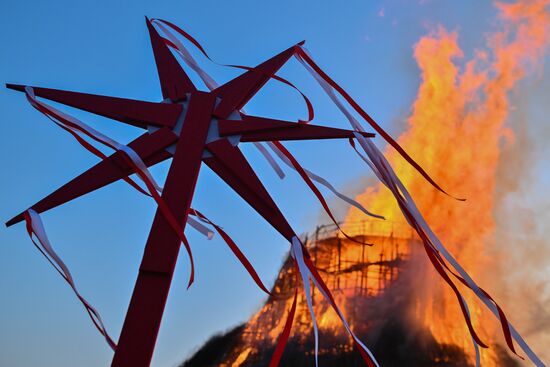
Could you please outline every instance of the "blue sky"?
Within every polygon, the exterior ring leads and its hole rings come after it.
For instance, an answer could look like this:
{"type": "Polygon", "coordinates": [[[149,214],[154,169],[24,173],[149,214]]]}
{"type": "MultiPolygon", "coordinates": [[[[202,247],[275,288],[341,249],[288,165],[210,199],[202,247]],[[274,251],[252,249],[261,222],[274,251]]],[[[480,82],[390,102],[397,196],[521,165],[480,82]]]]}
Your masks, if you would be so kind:
{"type": "MultiPolygon", "coordinates": [[[[419,83],[418,70],[412,56],[412,45],[434,25],[443,24],[447,29],[460,31],[459,42],[467,55],[483,44],[483,34],[492,28],[495,10],[489,1],[436,2],[432,1],[351,1],[343,2],[282,0],[275,2],[239,1],[198,2],[184,1],[100,1],[89,2],[59,1],[2,2],[0,81],[10,82],[156,101],[162,99],[143,15],[164,18],[178,24],[195,36],[218,62],[254,65],[303,39],[319,64],[395,136],[400,132],[419,83]]],[[[112,354],[65,283],[33,247],[27,237],[22,224],[0,231],[0,366],[50,365],[83,367],[109,365],[112,354]]],[[[101,311],[109,331],[117,338],[127,308],[148,230],[155,210],[155,204],[123,183],[117,183],[42,215],[50,238],[71,269],[83,294],[101,311]]],[[[209,242],[189,230],[196,261],[196,284],[189,290],[185,289],[189,263],[184,253],[180,256],[154,358],[153,366],[175,366],[210,336],[247,319],[265,299],[219,237],[209,242]]],[[[96,159],[80,147],[71,137],[29,106],[22,94],[1,88],[0,107],[3,128],[0,145],[4,166],[0,189],[1,194],[0,219],[7,220],[95,163],[96,159]]],[[[205,167],[202,171],[193,205],[225,228],[254,263],[264,281],[271,285],[288,249],[287,243],[205,167]]],[[[354,196],[368,177],[366,168],[343,142],[287,143],[305,166],[329,179],[335,186],[354,196]]],[[[280,181],[253,148],[243,149],[297,233],[312,231],[320,216],[320,205],[294,173],[288,171],[286,180],[280,181]]],[[[300,96],[290,89],[271,83],[246,108],[252,114],[295,120],[306,115],[300,96]]],[[[310,96],[316,107],[317,123],[346,128],[343,118],[294,60],[280,72],[296,83],[310,96]]],[[[125,143],[141,132],[106,119],[67,109],[88,123],[125,143]]],[[[199,56],[198,60],[221,82],[238,75],[235,70],[214,66],[199,56]]],[[[542,97],[527,105],[533,116],[543,119],[542,97]]],[[[160,180],[167,171],[166,164],[152,170],[160,180]]],[[[326,194],[341,216],[346,208],[326,194]]],[[[548,77],[542,74],[538,89],[548,85],[548,77]]],[[[534,177],[541,187],[548,179],[534,177]]]]}

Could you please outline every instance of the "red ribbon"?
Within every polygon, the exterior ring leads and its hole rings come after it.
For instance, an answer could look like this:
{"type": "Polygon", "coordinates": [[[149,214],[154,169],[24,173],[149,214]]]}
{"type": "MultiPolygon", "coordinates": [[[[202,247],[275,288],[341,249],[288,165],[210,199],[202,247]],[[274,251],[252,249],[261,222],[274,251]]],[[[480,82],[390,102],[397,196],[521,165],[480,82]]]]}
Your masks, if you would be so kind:
{"type": "Polygon", "coordinates": [[[296,308],[297,305],[298,287],[299,282],[298,277],[298,270],[295,260],[294,263],[295,267],[296,283],[294,297],[291,307],[288,313],[286,321],[282,332],[278,339],[274,353],[270,361],[269,367],[277,367],[279,364],[283,353],[290,336],[290,334],[295,316],[296,308]]]}
{"type": "MultiPolygon", "coordinates": [[[[423,242],[427,254],[434,267],[439,274],[449,285],[457,297],[465,320],[470,333],[476,344],[487,349],[487,345],[480,340],[472,325],[466,302],[453,282],[447,273],[446,270],[472,291],[476,291],[469,282],[452,270],[443,258],[426,232],[426,230],[416,218],[409,207],[415,208],[414,203],[408,203],[410,196],[405,197],[406,190],[402,193],[398,186],[399,182],[388,163],[382,157],[377,161],[372,160],[379,172],[382,181],[394,195],[407,221],[416,231],[423,242]]],[[[479,287],[477,287],[483,297],[490,301],[496,308],[501,326],[507,345],[513,353],[523,360],[524,358],[516,352],[513,342],[512,333],[512,328],[502,309],[498,304],[486,291],[479,287]]],[[[536,364],[539,365],[537,356],[530,350],[528,346],[522,344],[523,349],[529,354],[529,358],[536,364]]]]}
{"type": "Polygon", "coordinates": [[[191,209],[190,214],[195,215],[203,221],[213,226],[223,239],[231,250],[248,272],[259,288],[269,295],[271,295],[270,291],[264,285],[259,276],[252,265],[236,244],[228,234],[224,230],[201,213],[195,209],[191,209]]]}
{"type": "MultiPolygon", "coordinates": [[[[178,26],[168,21],[160,19],[152,19],[152,22],[159,22],[164,24],[171,28],[193,44],[206,58],[215,64],[222,66],[240,69],[249,71],[255,69],[251,67],[241,65],[229,64],[225,64],[214,61],[207,53],[206,51],[198,41],[178,26]]],[[[299,122],[304,123],[310,122],[314,117],[314,109],[312,104],[308,97],[298,88],[288,80],[278,76],[274,74],[265,74],[271,79],[276,80],[289,86],[298,92],[302,97],[307,107],[308,113],[308,120],[299,120],[299,122]]],[[[179,48],[174,43],[163,37],[164,42],[170,47],[177,50],[179,48]]],[[[298,44],[299,45],[303,44],[303,41],[298,44]]]]}
{"type": "MultiPolygon", "coordinates": [[[[416,230],[424,244],[424,247],[430,261],[438,273],[452,289],[458,300],[461,310],[469,331],[476,344],[484,348],[488,348],[487,344],[482,341],[477,334],[473,326],[466,302],[458,289],[443,268],[442,264],[446,267],[445,262],[437,254],[430,241],[421,228],[417,225],[413,215],[410,212],[407,206],[402,204],[403,198],[394,182],[390,180],[388,182],[390,191],[396,196],[397,202],[406,218],[409,223],[416,230]]],[[[379,168],[385,168],[383,166],[379,168]]]]}
{"type": "MultiPolygon", "coordinates": [[[[315,284],[322,289],[323,293],[326,295],[331,306],[336,313],[342,321],[347,324],[347,323],[340,312],[338,308],[331,292],[326,284],[318,272],[316,268],[311,259],[311,257],[305,246],[302,245],[302,251],[304,255],[304,261],[312,276],[316,280],[315,284]]],[[[351,331],[352,330],[347,329],[351,336],[355,347],[360,353],[365,363],[370,367],[375,367],[378,365],[369,354],[363,345],[351,331]]]]}
{"type": "Polygon", "coordinates": [[[159,194],[155,185],[147,175],[124,150],[120,150],[115,146],[103,140],[89,131],[59,114],[53,108],[49,108],[45,103],[39,102],[27,93],[27,97],[32,106],[44,114],[62,128],[71,133],[84,148],[96,155],[106,157],[98,149],[94,147],[79,136],[74,130],[78,131],[98,142],[104,144],[117,151],[122,152],[122,156],[132,169],[145,184],[150,194],[154,199],[169,224],[176,233],[184,245],[189,257],[190,263],[190,275],[188,283],[188,289],[194,281],[194,262],[190,246],[185,236],[183,229],[177,221],[169,208],[159,194]]]}
{"type": "Polygon", "coordinates": [[[423,176],[429,183],[440,191],[458,200],[462,201],[466,200],[457,198],[449,194],[429,176],[429,175],[386,131],[379,125],[376,122],[367,112],[362,109],[348,93],[323,71],[301,47],[297,47],[297,57],[299,57],[315,70],[316,73],[323,79],[343,97],[365,121],[390,144],[393,148],[397,150],[401,156],[423,176]]]}
{"type": "MultiPolygon", "coordinates": [[[[101,317],[98,311],[81,295],[77,289],[71,274],[67,266],[63,262],[55,253],[49,244],[48,239],[44,237],[46,233],[36,233],[33,226],[35,224],[29,211],[24,212],[24,217],[26,224],[26,229],[29,236],[34,245],[47,260],[63,278],[69,285],[79,300],[85,308],[94,325],[97,329],[104,337],[110,347],[115,350],[117,345],[109,335],[104,325],[101,317]],[[33,233],[38,239],[45,250],[33,239],[33,233]],[[51,253],[51,257],[46,254],[46,252],[51,253]]],[[[34,212],[39,220],[38,213],[34,212]]],[[[42,223],[38,224],[42,227],[42,223]]]]}
{"type": "MultiPolygon", "coordinates": [[[[497,302],[494,300],[490,294],[480,287],[478,287],[481,292],[489,299],[491,300],[496,307],[498,311],[501,326],[506,343],[510,350],[517,356],[524,361],[524,357],[518,354],[514,347],[513,340],[511,333],[510,326],[509,322],[504,312],[497,302]]],[[[435,253],[435,250],[431,249],[433,250],[435,255],[439,258],[439,262],[456,278],[464,285],[470,289],[473,290],[469,284],[464,280],[464,278],[454,272],[444,261],[439,254],[435,253]]]]}
{"type": "Polygon", "coordinates": [[[353,242],[367,245],[372,247],[372,244],[364,243],[355,239],[344,232],[336,220],[326,201],[321,193],[311,180],[307,174],[304,169],[290,152],[278,141],[274,141],[273,143],[290,161],[296,170],[300,175],[305,182],[316,196],[326,212],[330,218],[342,234],[348,239],[353,242]]]}

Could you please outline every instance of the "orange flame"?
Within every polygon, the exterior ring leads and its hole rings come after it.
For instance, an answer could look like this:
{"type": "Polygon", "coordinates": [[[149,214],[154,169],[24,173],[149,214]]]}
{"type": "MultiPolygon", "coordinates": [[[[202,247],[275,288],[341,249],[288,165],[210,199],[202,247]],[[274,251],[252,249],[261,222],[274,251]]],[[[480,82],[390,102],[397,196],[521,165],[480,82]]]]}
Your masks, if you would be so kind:
{"type": "MultiPolygon", "coordinates": [[[[408,188],[425,218],[442,241],[471,274],[483,285],[483,273],[499,260],[493,257],[495,223],[492,212],[495,202],[496,173],[501,155],[502,144],[514,144],[514,132],[505,125],[511,109],[508,95],[521,79],[537,65],[550,41],[548,0],[534,0],[511,4],[496,4],[503,30],[488,36],[488,49],[475,51],[473,58],[462,64],[457,63],[464,57],[458,43],[458,34],[439,27],[415,45],[414,56],[420,68],[422,80],[406,130],[397,140],[444,187],[469,199],[466,203],[455,202],[436,191],[393,151],[388,148],[386,155],[401,179],[408,188]]],[[[411,239],[411,233],[405,223],[387,223],[403,221],[401,213],[389,191],[380,185],[367,188],[357,199],[371,210],[386,217],[389,222],[364,222],[364,214],[355,209],[349,210],[344,227],[347,232],[356,235],[368,235],[364,239],[377,245],[371,248],[348,244],[331,235],[324,246],[320,241],[311,251],[316,264],[353,329],[363,327],[365,315],[359,317],[353,313],[359,306],[352,304],[362,298],[374,299],[383,297],[386,285],[392,283],[398,276],[387,263],[401,259],[417,261],[420,244],[411,239]],[[357,264],[369,265],[358,270],[357,264]]],[[[419,266],[429,267],[428,263],[416,265],[406,276],[414,275],[419,299],[409,312],[419,326],[428,328],[439,343],[459,346],[474,359],[471,339],[454,296],[435,273],[420,274],[419,266]]],[[[282,269],[269,302],[248,321],[242,334],[242,346],[227,358],[227,366],[246,366],[250,357],[261,352],[262,343],[273,345],[280,335],[291,303],[294,284],[293,266],[282,269]]],[[[320,331],[348,340],[337,316],[319,296],[314,294],[314,307],[320,331]]],[[[463,294],[470,305],[475,327],[485,342],[503,344],[497,323],[478,322],[487,315],[477,306],[473,295],[464,289],[463,294]]],[[[302,293],[296,314],[293,335],[301,341],[311,338],[311,319],[302,293]]],[[[482,366],[496,366],[500,363],[495,349],[482,350],[482,366]]],[[[320,352],[337,354],[342,351],[323,344],[320,352]]],[[[340,347],[351,349],[351,343],[340,347]]],[[[361,315],[369,310],[359,309],[361,315]]]]}
{"type": "MultiPolygon", "coordinates": [[[[495,224],[493,214],[496,173],[503,144],[513,144],[515,134],[505,125],[511,109],[508,94],[525,75],[538,65],[550,41],[550,0],[534,0],[510,4],[496,3],[503,30],[489,36],[487,51],[479,50],[460,68],[458,61],[464,57],[457,40],[458,34],[439,27],[429,35],[421,38],[414,48],[414,56],[420,68],[422,80],[406,130],[399,138],[399,143],[434,177],[446,188],[469,199],[466,203],[457,203],[438,193],[392,150],[388,149],[386,155],[434,231],[474,278],[483,282],[483,274],[496,259],[486,256],[494,243],[495,224]]],[[[433,273],[431,280],[424,284],[427,303],[416,311],[417,318],[429,328],[439,342],[456,344],[473,353],[470,337],[454,297],[433,273]]],[[[389,191],[379,185],[368,188],[356,199],[371,210],[391,220],[403,220],[399,209],[389,191]]],[[[498,329],[482,329],[480,308],[474,307],[472,311],[476,327],[489,342],[498,329]]],[[[497,361],[492,348],[482,353],[482,366],[496,365],[497,361]]],[[[352,208],[347,215],[346,222],[354,222],[364,218],[363,214],[352,208]]],[[[473,295],[465,290],[464,294],[469,304],[475,304],[473,295]]]]}

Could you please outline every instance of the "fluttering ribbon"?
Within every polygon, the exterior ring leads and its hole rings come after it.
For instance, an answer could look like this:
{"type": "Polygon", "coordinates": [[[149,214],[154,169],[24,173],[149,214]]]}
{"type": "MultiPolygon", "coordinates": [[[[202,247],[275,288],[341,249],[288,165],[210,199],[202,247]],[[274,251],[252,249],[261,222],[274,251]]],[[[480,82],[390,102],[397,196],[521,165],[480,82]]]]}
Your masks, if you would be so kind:
{"type": "MultiPolygon", "coordinates": [[[[425,248],[429,258],[437,271],[453,290],[458,299],[467,325],[473,340],[476,354],[476,364],[480,364],[480,355],[478,346],[487,347],[480,339],[473,328],[467,303],[445,271],[446,269],[475,293],[499,320],[501,324],[506,343],[512,352],[522,358],[516,352],[512,340],[512,336],[535,364],[542,363],[508,321],[499,305],[482,289],[478,287],[472,279],[445,248],[433,233],[421,215],[404,186],[397,177],[389,164],[373,143],[358,133],[354,133],[356,138],[369,156],[369,160],[361,154],[350,139],[352,146],[362,159],[368,164],[380,181],[389,188],[396,198],[402,211],[410,225],[417,231],[425,244],[425,248]],[[451,270],[439,255],[440,251],[460,275],[458,275],[451,270]]],[[[335,94],[335,90],[391,145],[429,182],[439,190],[450,196],[440,186],[436,184],[424,170],[388,135],[381,128],[358,104],[315,63],[305,48],[301,46],[296,56],[348,120],[355,131],[360,132],[364,131],[363,127],[346,108],[335,94]]]]}
{"type": "Polygon", "coordinates": [[[294,261],[295,275],[295,289],[293,301],[285,322],[283,330],[278,339],[276,345],[274,352],[270,361],[269,367],[277,367],[279,363],[287,343],[289,339],[295,315],[297,303],[298,289],[298,276],[299,272],[296,261],[294,261]]]}
{"type": "Polygon", "coordinates": [[[250,262],[247,258],[232,239],[222,228],[195,209],[191,209],[190,214],[197,216],[200,220],[212,226],[217,231],[233,253],[241,263],[258,286],[260,289],[269,295],[271,295],[271,293],[263,283],[260,278],[256,271],[250,262]]]}
{"type": "Polygon", "coordinates": [[[28,234],[31,240],[35,246],[70,286],[76,296],[85,308],[90,318],[97,329],[104,337],[109,346],[114,350],[116,349],[116,344],[107,331],[100,314],[81,294],[77,288],[73,277],[68,267],[56,252],[50,242],[46,233],[42,220],[35,210],[31,209],[24,212],[24,217],[28,234]],[[35,241],[33,234],[39,240],[35,241]]]}
{"type": "MultiPolygon", "coordinates": [[[[198,41],[178,26],[170,22],[159,19],[153,19],[152,22],[158,26],[168,38],[163,38],[166,44],[177,52],[185,63],[202,79],[207,88],[211,90],[216,89],[219,85],[196,61],[191,54],[183,44],[167,27],[171,28],[193,44],[210,61],[218,65],[248,70],[252,69],[246,66],[229,64],[222,64],[213,60],[198,41]]],[[[367,215],[384,220],[382,216],[371,213],[355,200],[339,192],[324,178],[306,169],[302,169],[310,179],[319,183],[327,188],[342,200],[355,207],[367,215]]],[[[299,92],[305,102],[308,110],[308,120],[299,120],[300,123],[308,123],[314,118],[314,109],[308,97],[291,82],[272,73],[269,77],[287,85],[299,92]]],[[[262,143],[254,142],[255,146],[265,158],[280,178],[284,178],[284,172],[266,149],[262,143]]],[[[295,171],[297,167],[292,164],[273,142],[267,142],[267,144],[282,161],[295,171]]],[[[242,109],[241,114],[246,114],[242,109]]]]}
{"type": "MultiPolygon", "coordinates": [[[[187,224],[194,228],[196,230],[210,240],[214,237],[214,232],[209,229],[205,226],[199,222],[188,216],[187,220],[187,224]]],[[[189,213],[191,216],[193,211],[195,210],[191,208],[189,213]]]]}
{"type": "Polygon", "coordinates": [[[44,114],[59,126],[72,134],[82,146],[91,152],[96,155],[99,150],[88,143],[79,135],[83,134],[96,141],[118,152],[123,152],[122,156],[133,170],[147,187],[149,194],[153,197],[165,218],[183,243],[188,255],[190,262],[190,274],[188,284],[188,289],[194,281],[194,263],[191,248],[186,238],[182,227],[176,219],[168,206],[160,195],[162,188],[158,185],[142,160],[136,152],[131,148],[108,137],[79,120],[47,104],[36,99],[33,89],[27,86],[25,89],[26,96],[31,105],[44,114]]]}
{"type": "MultiPolygon", "coordinates": [[[[158,19],[154,19],[151,21],[160,28],[169,39],[163,38],[164,42],[178,53],[187,66],[194,70],[204,83],[209,90],[215,90],[219,85],[205,70],[201,68],[191,54],[179,39],[171,32],[167,29],[166,25],[173,29],[191,42],[210,60],[210,58],[198,41],[197,41],[186,32],[172,23],[158,19]]],[[[253,144],[264,157],[281,180],[286,175],[261,142],[253,142],[253,144]]]]}
{"type": "MultiPolygon", "coordinates": [[[[329,96],[337,105],[340,109],[341,102],[336,102],[337,99],[334,93],[335,89],[350,105],[376,132],[382,136],[384,140],[390,144],[400,155],[434,187],[441,192],[460,201],[464,201],[465,199],[456,198],[448,193],[438,184],[430,176],[399,144],[399,143],[390,136],[350,95],[321,69],[315,62],[305,47],[302,45],[296,48],[295,56],[299,62],[310,67],[306,67],[329,96]]],[[[355,129],[359,131],[363,131],[359,124],[355,129]]]]}
{"type": "Polygon", "coordinates": [[[310,278],[310,274],[305,263],[303,254],[302,249],[302,245],[300,241],[295,237],[293,237],[291,243],[291,254],[296,262],[302,280],[302,284],[306,298],[306,301],[310,314],[312,320],[314,336],[314,345],[315,365],[318,366],[318,358],[319,344],[318,327],[313,305],[311,291],[310,278]]]}
{"type": "MultiPolygon", "coordinates": [[[[26,86],[25,91],[27,99],[31,105],[44,114],[49,117],[55,119],[56,124],[68,131],[78,134],[82,133],[92,139],[116,151],[120,151],[134,168],[143,175],[151,186],[155,188],[155,191],[161,192],[162,188],[158,185],[148,170],[145,164],[134,150],[126,145],[122,144],[94,129],[76,118],[56,109],[52,106],[38,100],[35,95],[32,87],[26,86]]],[[[97,154],[97,148],[92,153],[97,154]]]]}
{"type": "MultiPolygon", "coordinates": [[[[433,252],[433,249],[425,244],[424,247],[431,262],[436,270],[440,275],[449,285],[455,294],[459,303],[460,307],[465,319],[467,326],[472,338],[476,354],[476,366],[479,366],[479,350],[478,345],[484,348],[488,348],[486,344],[482,342],[475,331],[471,322],[470,312],[466,302],[456,286],[444,271],[441,263],[437,262],[438,258],[436,253],[433,252]]],[[[371,168],[382,182],[387,182],[385,177],[374,164],[360,153],[357,149],[352,139],[350,139],[350,143],[359,155],[371,168]]],[[[387,183],[394,194],[395,195],[400,195],[400,193],[392,182],[387,183]]],[[[409,212],[405,210],[404,213],[409,223],[416,229],[414,222],[410,218],[409,212]]],[[[385,169],[381,170],[386,173],[388,172],[385,166],[381,166],[385,169]]]]}
{"type": "MultiPolygon", "coordinates": [[[[385,219],[383,216],[373,213],[369,211],[362,205],[357,201],[347,196],[340,193],[332,184],[322,177],[306,169],[300,165],[301,169],[311,180],[319,183],[329,189],[331,192],[342,200],[355,207],[361,211],[365,214],[372,217],[384,220],[385,219]]],[[[268,145],[281,161],[291,168],[298,172],[294,165],[287,155],[282,152],[274,142],[269,142],[268,145]]]]}
{"type": "Polygon", "coordinates": [[[357,240],[349,235],[343,230],[330,209],[326,201],[321,193],[311,180],[307,174],[304,169],[286,148],[278,141],[274,141],[273,143],[282,154],[290,161],[294,168],[299,174],[303,179],[308,186],[316,196],[329,217],[344,236],[351,241],[372,246],[372,244],[368,244],[361,241],[357,240]]]}
{"type": "MultiPolygon", "coordinates": [[[[361,154],[350,139],[354,149],[373,171],[378,178],[394,195],[407,221],[417,231],[424,243],[427,254],[437,271],[453,290],[459,301],[467,325],[473,340],[476,354],[476,364],[480,364],[480,355],[478,346],[487,347],[477,335],[471,323],[469,310],[465,300],[452,281],[445,272],[445,268],[461,282],[473,291],[477,296],[491,311],[497,318],[501,324],[506,343],[510,350],[521,358],[516,352],[513,344],[512,338],[519,344],[536,366],[543,366],[541,361],[508,321],[501,308],[487,292],[480,288],[447,250],[431,230],[420,213],[410,195],[385,158],[372,141],[365,139],[360,133],[355,133],[355,137],[369,157],[369,160],[361,154]],[[452,271],[441,257],[441,254],[460,275],[452,271]]],[[[312,75],[329,97],[347,118],[354,130],[360,132],[364,131],[363,127],[346,108],[335,94],[335,90],[393,147],[429,182],[440,191],[451,196],[436,183],[404,150],[399,144],[388,135],[350,96],[315,63],[305,48],[301,45],[298,49],[296,57],[312,75]]]]}
{"type": "MultiPolygon", "coordinates": [[[[428,225],[418,209],[408,191],[399,179],[386,159],[374,144],[357,133],[356,138],[365,150],[374,167],[377,171],[377,176],[382,177],[382,182],[394,195],[406,219],[419,235],[434,267],[452,288],[450,278],[444,276],[446,270],[472,291],[500,322],[507,345],[512,352],[520,357],[514,349],[513,340],[517,343],[530,360],[538,367],[546,366],[508,320],[501,308],[496,302],[486,291],[479,287],[467,272],[444,246],[428,225]]],[[[477,344],[481,346],[475,333],[470,329],[472,336],[477,344]]],[[[466,310],[465,318],[468,324],[469,314],[466,310]]],[[[462,300],[466,303],[461,295],[462,300]]]]}
{"type": "Polygon", "coordinates": [[[285,174],[281,167],[280,166],[276,161],[274,158],[265,147],[263,143],[259,142],[253,142],[253,144],[257,149],[264,157],[279,177],[280,179],[284,179],[285,178],[285,174]]]}
{"type": "Polygon", "coordinates": [[[367,366],[372,367],[378,367],[380,366],[371,352],[352,331],[349,325],[335,301],[328,287],[318,272],[309,255],[306,249],[298,238],[295,235],[291,240],[291,254],[296,263],[301,276],[307,303],[312,319],[314,331],[315,343],[315,353],[316,367],[318,363],[318,329],[312,303],[310,288],[310,281],[313,283],[336,313],[340,319],[346,330],[351,337],[356,348],[360,353],[367,366]]]}

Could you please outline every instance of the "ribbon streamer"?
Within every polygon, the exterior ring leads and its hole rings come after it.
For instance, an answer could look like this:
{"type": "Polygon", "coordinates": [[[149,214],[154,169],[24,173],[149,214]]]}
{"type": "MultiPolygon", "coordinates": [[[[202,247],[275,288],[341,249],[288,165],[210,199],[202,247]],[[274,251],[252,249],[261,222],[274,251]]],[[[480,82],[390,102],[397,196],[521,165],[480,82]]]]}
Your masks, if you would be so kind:
{"type": "MultiPolygon", "coordinates": [[[[198,48],[203,55],[209,60],[217,65],[248,70],[252,69],[246,66],[221,64],[213,60],[207,53],[200,43],[189,34],[173,23],[159,19],[153,19],[153,21],[166,35],[169,39],[164,39],[167,45],[174,49],[182,58],[182,59],[190,68],[196,72],[210,90],[216,89],[218,84],[205,70],[201,68],[186,48],[173,33],[165,27],[165,25],[176,31],[198,48]]],[[[371,213],[355,200],[339,192],[325,179],[308,170],[303,169],[308,177],[326,187],[338,197],[349,204],[357,208],[367,215],[384,220],[384,217],[371,213]]],[[[301,94],[308,108],[308,120],[300,120],[299,123],[307,123],[313,119],[314,115],[314,110],[312,104],[305,94],[298,89],[294,84],[285,79],[274,74],[269,77],[288,85],[297,91],[301,94]]],[[[281,168],[265,148],[262,143],[254,142],[255,146],[265,158],[281,179],[285,177],[284,173],[281,168]]],[[[291,168],[296,170],[295,167],[273,142],[268,142],[268,146],[278,155],[281,160],[291,168]]],[[[240,111],[245,114],[244,110],[240,111]]]]}
{"type": "MultiPolygon", "coordinates": [[[[185,236],[183,229],[176,219],[167,205],[161,197],[159,193],[163,190],[156,182],[152,176],[144,163],[136,152],[128,146],[121,144],[97,131],[74,117],[64,113],[47,104],[36,99],[33,89],[27,86],[25,92],[28,100],[32,106],[47,116],[59,126],[70,132],[75,138],[81,133],[96,141],[124,154],[122,155],[130,166],[146,186],[150,194],[156,202],[162,213],[172,228],[177,234],[186,249],[190,262],[190,275],[188,283],[188,289],[194,281],[194,262],[190,246],[185,236]]],[[[98,150],[89,143],[82,144],[85,140],[80,137],[76,139],[92,153],[97,155],[98,150]]]]}
{"type": "MultiPolygon", "coordinates": [[[[326,84],[330,85],[330,89],[335,89],[353,108],[361,117],[395,149],[399,152],[399,154],[433,186],[438,190],[443,193],[460,201],[464,201],[465,199],[456,198],[448,193],[432,179],[430,175],[400,146],[398,142],[393,139],[367,112],[363,110],[355,100],[340,86],[321,69],[314,61],[307,50],[302,46],[298,46],[295,56],[303,65],[307,64],[311,67],[306,69],[310,72],[323,88],[327,92],[326,84]]],[[[337,98],[334,95],[334,93],[328,93],[332,100],[336,103],[337,98]]],[[[361,128],[359,131],[365,131],[361,128]]]]}
{"type": "Polygon", "coordinates": [[[372,244],[367,244],[357,240],[350,236],[345,232],[344,232],[335,218],[324,198],[318,189],[313,183],[307,174],[304,169],[283,145],[280,142],[276,141],[272,143],[278,148],[278,150],[288,158],[296,170],[304,180],[316,196],[320,202],[326,212],[330,218],[342,234],[348,239],[353,242],[367,245],[372,246],[372,244]]]}
{"type": "MultiPolygon", "coordinates": [[[[369,166],[380,180],[387,186],[397,199],[400,207],[410,225],[417,231],[424,242],[427,253],[435,268],[451,287],[457,296],[476,349],[476,363],[480,362],[478,346],[486,347],[484,343],[479,339],[471,324],[468,306],[456,287],[441,267],[448,267],[442,260],[438,263],[438,252],[442,252],[444,256],[462,276],[458,276],[451,271],[451,273],[476,293],[476,294],[497,317],[501,323],[506,342],[511,351],[516,354],[511,338],[512,333],[518,343],[536,365],[541,362],[507,320],[501,308],[484,290],[480,289],[453,257],[443,246],[431,230],[419,212],[407,191],[389,164],[373,143],[356,132],[356,137],[362,147],[369,156],[370,162],[357,150],[351,139],[350,141],[354,149],[369,166]]],[[[318,67],[306,51],[304,47],[300,47],[296,57],[312,75],[326,93],[346,117],[355,131],[364,131],[360,123],[353,117],[336,96],[334,89],[338,91],[351,106],[378,132],[418,171],[436,188],[448,195],[442,188],[438,186],[422,168],[363,110],[357,104],[346,92],[318,67]]]]}
{"type": "MultiPolygon", "coordinates": [[[[471,323],[470,311],[466,302],[452,281],[448,277],[447,275],[438,263],[434,262],[434,257],[431,252],[433,249],[425,245],[425,249],[428,256],[434,267],[442,277],[454,291],[466,321],[467,326],[471,336],[476,355],[476,367],[480,367],[480,355],[479,346],[486,348],[488,347],[479,339],[471,323]]],[[[352,138],[350,140],[350,144],[356,152],[371,168],[380,181],[384,182],[385,180],[371,161],[358,151],[352,138]]],[[[407,217],[407,220],[411,226],[415,225],[407,217]]]]}
{"type": "Polygon", "coordinates": [[[511,351],[516,354],[511,339],[515,340],[530,360],[538,367],[546,366],[529,346],[513,326],[506,318],[502,310],[487,292],[480,288],[465,270],[443,245],[439,239],[433,232],[424,219],[406,188],[398,178],[393,170],[383,155],[373,143],[363,138],[360,134],[356,134],[357,139],[365,150],[378,172],[384,179],[382,182],[392,191],[406,219],[417,232],[428,250],[438,259],[437,261],[450,270],[447,264],[443,263],[443,257],[458,274],[451,273],[456,277],[475,293],[478,297],[500,322],[504,333],[507,344],[511,351]],[[511,338],[507,337],[508,332],[511,338]]]}
{"type": "MultiPolygon", "coordinates": [[[[181,57],[185,64],[195,71],[210,91],[216,89],[219,85],[205,70],[201,68],[188,50],[163,24],[167,25],[182,35],[191,42],[211,61],[215,63],[206,53],[200,44],[192,37],[175,25],[169,22],[157,19],[153,19],[153,23],[158,25],[160,29],[164,32],[169,39],[164,39],[167,45],[174,49],[181,57]]],[[[281,180],[285,177],[285,175],[281,168],[265,148],[261,142],[253,142],[253,144],[261,153],[281,180]]]]}
{"type": "Polygon", "coordinates": [[[70,286],[76,296],[85,308],[94,325],[104,337],[110,347],[114,350],[116,349],[116,344],[110,336],[107,331],[99,312],[81,295],[76,286],[72,274],[67,266],[56,252],[48,238],[41,219],[38,213],[34,209],[29,209],[24,213],[24,217],[28,234],[31,240],[35,246],[70,286]],[[38,243],[33,239],[33,234],[37,237],[38,243]]]}
{"type": "Polygon", "coordinates": [[[25,91],[27,98],[31,105],[41,112],[49,116],[54,118],[66,127],[74,132],[79,132],[84,134],[92,139],[117,151],[121,151],[131,160],[133,165],[145,176],[149,182],[157,191],[161,192],[162,188],[158,185],[139,156],[134,150],[127,146],[119,143],[87,125],[81,121],[41,101],[37,100],[32,87],[26,86],[25,91]]]}
{"type": "Polygon", "coordinates": [[[294,298],[290,309],[282,332],[277,342],[275,350],[270,361],[269,367],[277,367],[279,364],[291,332],[293,322],[295,315],[297,303],[298,289],[298,270],[296,262],[294,262],[295,266],[296,283],[295,288],[294,298]]]}
{"type": "Polygon", "coordinates": [[[270,295],[272,294],[263,283],[261,279],[252,265],[236,244],[228,234],[224,230],[201,213],[195,209],[191,209],[190,214],[197,216],[200,220],[214,227],[215,229],[220,235],[234,254],[245,268],[249,274],[261,290],[270,295]]]}
{"type": "Polygon", "coordinates": [[[315,365],[318,366],[318,356],[319,344],[318,327],[313,306],[310,285],[310,281],[309,272],[305,263],[302,251],[302,246],[301,242],[296,238],[298,237],[293,237],[291,243],[291,253],[297,264],[301,277],[307,304],[312,320],[314,332],[315,348],[314,346],[315,360],[315,365]]]}
{"type": "MultiPolygon", "coordinates": [[[[385,220],[383,216],[373,213],[369,211],[361,204],[355,200],[347,196],[342,194],[335,189],[333,185],[329,183],[326,179],[302,167],[303,171],[310,179],[319,183],[329,189],[334,194],[342,200],[362,211],[364,213],[369,216],[380,219],[385,220]]],[[[297,171],[290,159],[282,152],[274,142],[269,142],[268,145],[281,160],[288,166],[297,171]]]]}
{"type": "MultiPolygon", "coordinates": [[[[310,307],[311,302],[309,290],[309,281],[310,279],[337,314],[345,327],[349,335],[351,336],[355,346],[359,351],[363,359],[369,367],[379,367],[378,363],[373,355],[370,351],[353,332],[345,318],[336,303],[328,287],[321,277],[311,259],[307,250],[295,235],[291,241],[292,245],[291,249],[291,253],[296,261],[299,270],[302,276],[302,279],[306,279],[304,286],[306,296],[314,324],[314,331],[316,335],[317,333],[316,325],[312,307],[310,307]]],[[[317,334],[316,336],[316,353],[317,353],[317,334]]],[[[316,363],[317,361],[317,354],[316,355],[316,363]]]]}
{"type": "MultiPolygon", "coordinates": [[[[187,220],[187,224],[189,225],[202,234],[209,240],[213,239],[214,233],[214,232],[210,230],[205,226],[199,222],[188,216],[187,220]]],[[[191,208],[190,210],[190,214],[195,211],[195,210],[191,208]]]]}
{"type": "Polygon", "coordinates": [[[253,142],[254,145],[258,150],[265,158],[274,170],[281,180],[285,178],[285,174],[281,167],[279,166],[273,157],[265,147],[263,143],[257,142],[253,142]]]}

